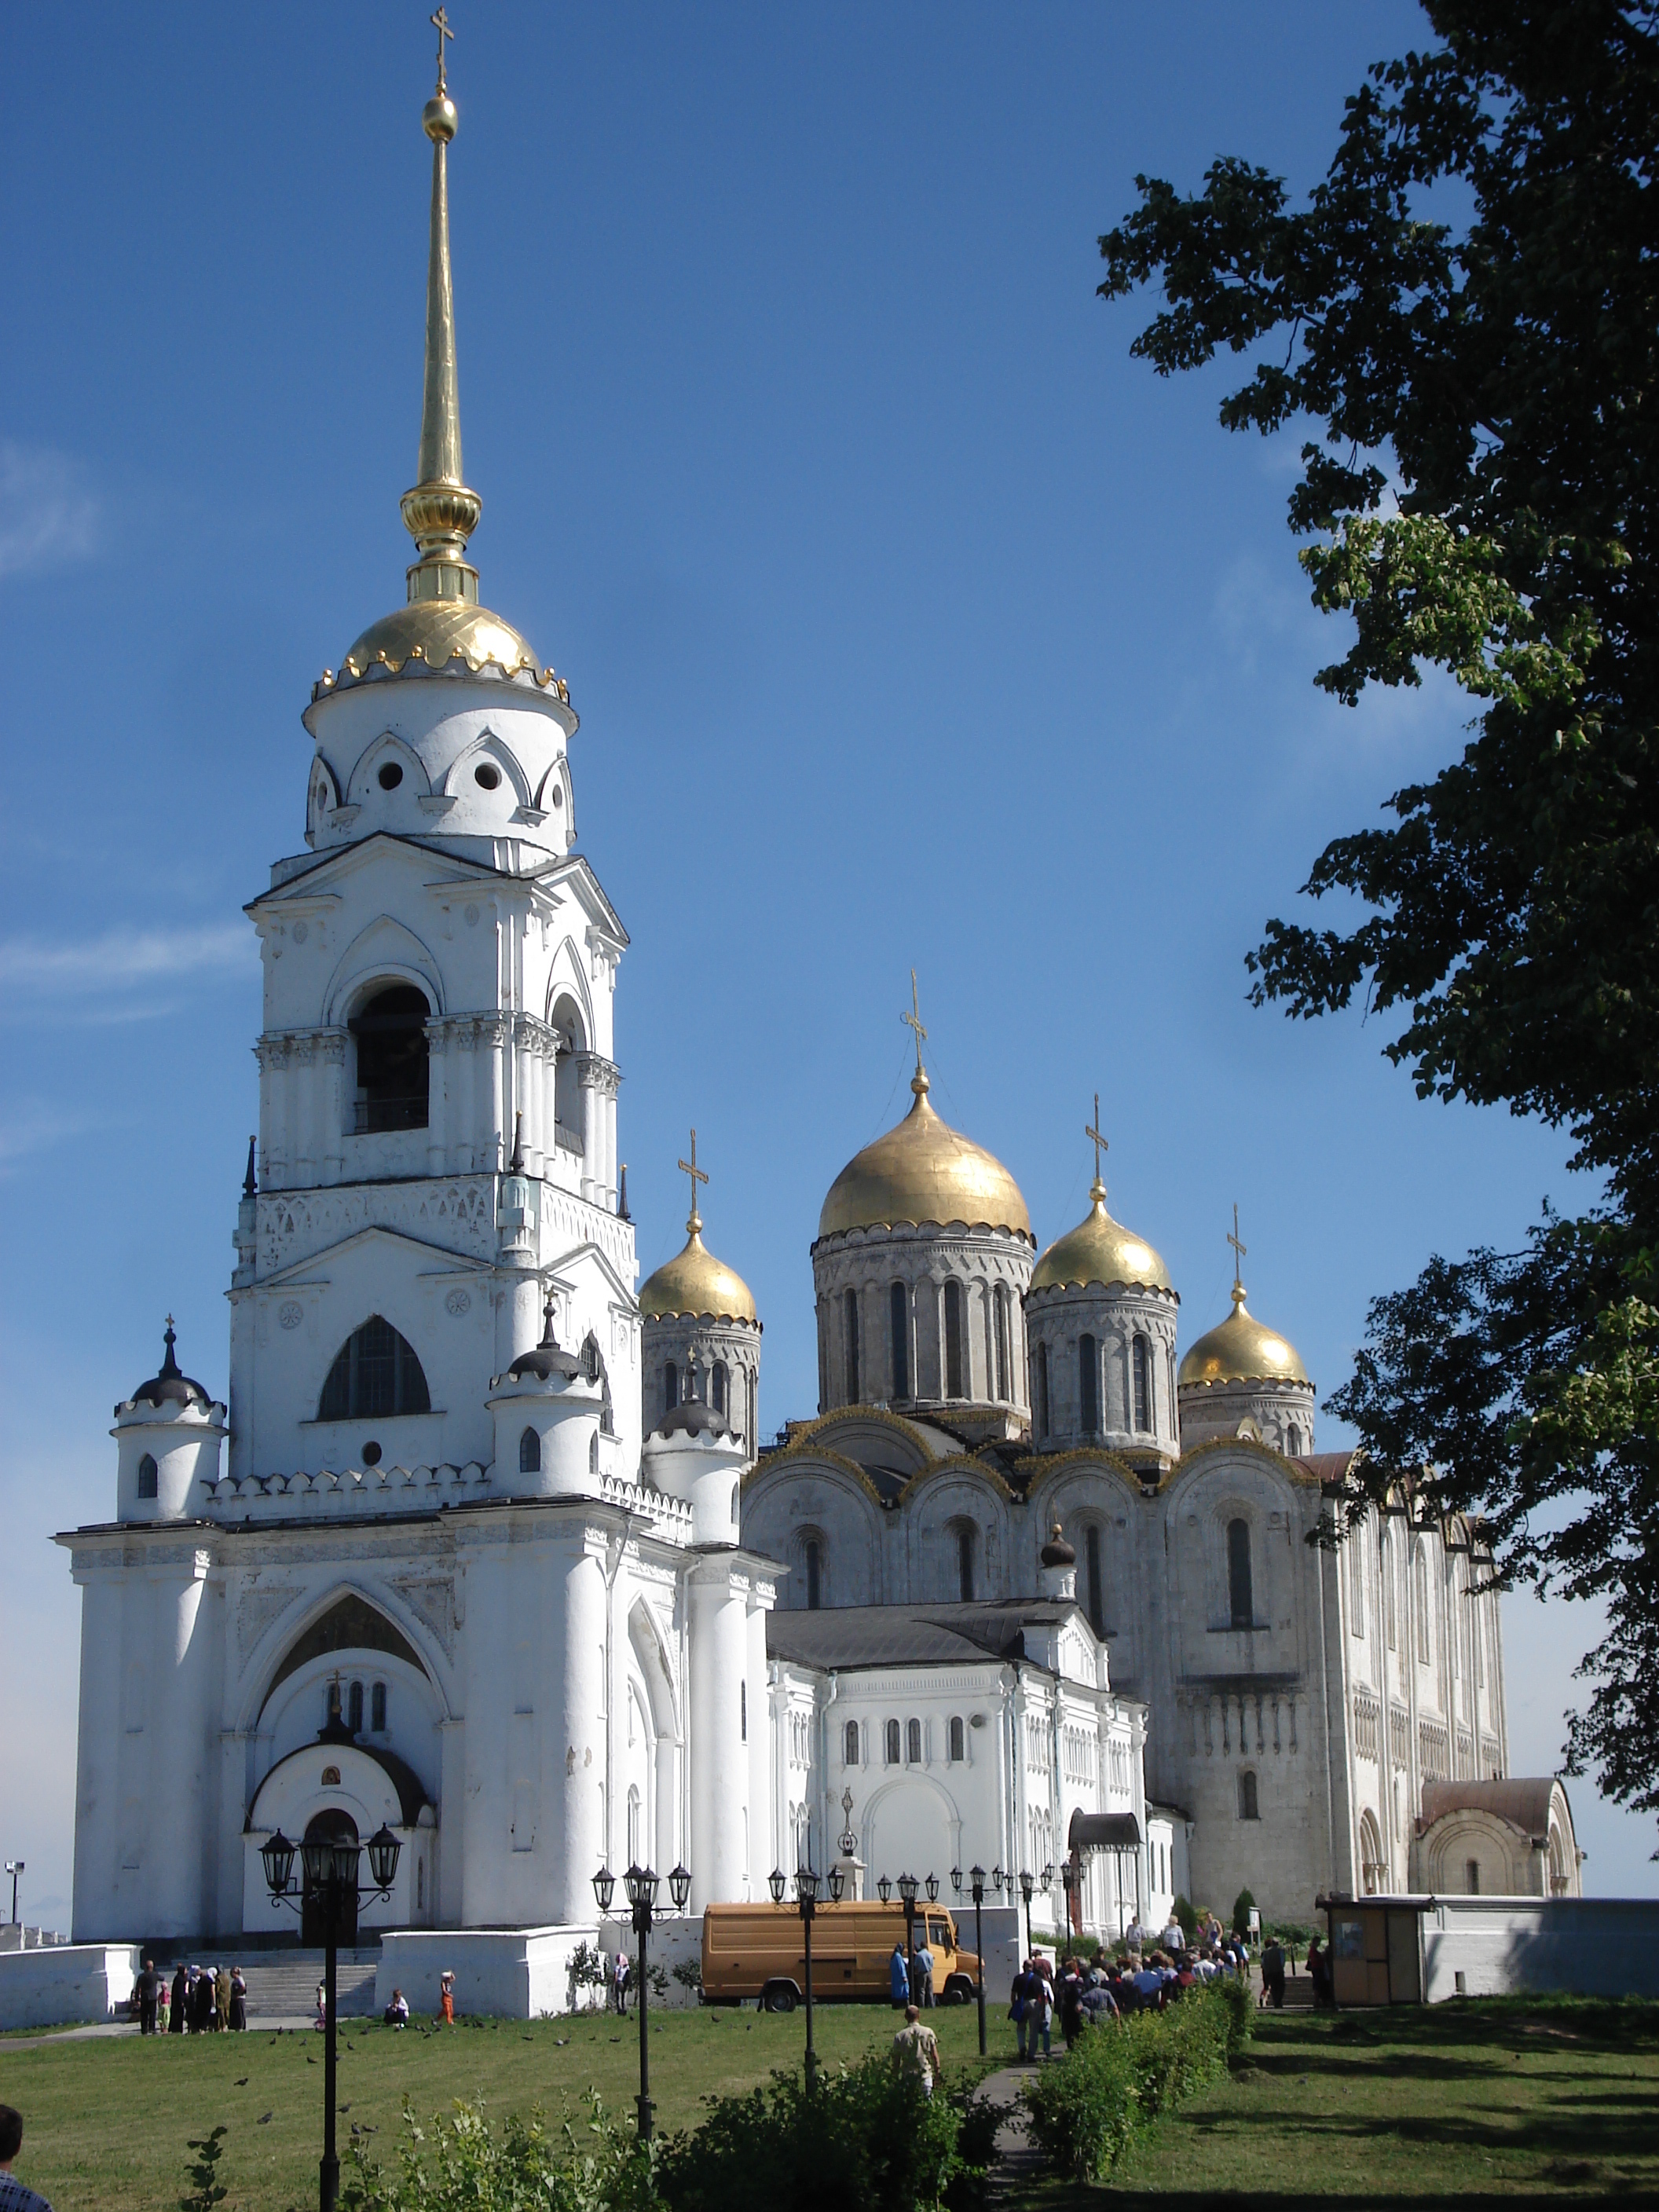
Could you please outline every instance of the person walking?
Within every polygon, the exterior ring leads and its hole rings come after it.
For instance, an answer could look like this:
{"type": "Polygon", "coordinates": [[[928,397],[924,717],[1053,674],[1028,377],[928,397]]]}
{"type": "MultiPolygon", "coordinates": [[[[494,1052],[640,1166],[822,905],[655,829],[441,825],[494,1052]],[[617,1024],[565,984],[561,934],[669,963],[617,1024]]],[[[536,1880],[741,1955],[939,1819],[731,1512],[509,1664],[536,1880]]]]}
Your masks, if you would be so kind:
{"type": "Polygon", "coordinates": [[[215,2028],[221,2031],[228,2031],[231,2025],[231,2007],[232,1996],[231,1977],[229,1970],[221,1965],[216,1970],[214,1978],[215,2001],[215,2028]]]}
{"type": "Polygon", "coordinates": [[[164,1985],[163,1978],[156,1972],[153,1959],[145,1958],[135,1986],[134,1995],[137,2002],[141,2035],[154,2035],[157,2031],[157,2014],[160,1991],[164,1985]]]}
{"type": "Polygon", "coordinates": [[[1037,2037],[1041,2036],[1044,2059],[1050,2057],[1053,1996],[1048,1978],[1041,1971],[1034,1970],[1028,1976],[1028,2056],[1033,2063],[1036,2059],[1037,2037]]]}
{"type": "Polygon", "coordinates": [[[1261,1958],[1262,1988],[1258,2008],[1270,2003],[1275,2009],[1282,2009],[1285,2002],[1286,1956],[1282,1944],[1276,1936],[1271,1937],[1264,1949],[1261,1958]]]}
{"type": "Polygon", "coordinates": [[[923,2097],[931,2100],[936,2082],[942,2078],[942,2063],[935,2032],[921,2023],[919,2007],[913,2002],[905,2008],[905,2024],[895,2036],[892,2049],[892,2063],[902,2077],[917,2081],[923,2097]]]}
{"type": "Polygon", "coordinates": [[[891,2004],[901,2010],[909,2004],[911,1996],[909,1973],[902,1942],[896,1940],[890,1961],[890,1986],[891,2004]]]}
{"type": "Polygon", "coordinates": [[[49,2202],[14,2177],[12,2165],[21,2150],[23,2136],[23,2124],[21,2113],[9,2106],[0,2104],[0,2212],[52,2212],[49,2202]]]}
{"type": "Polygon", "coordinates": [[[454,1973],[447,1969],[441,1977],[441,2019],[446,2024],[453,2027],[455,2020],[454,2000],[454,1973]]]}
{"type": "Polygon", "coordinates": [[[185,1966],[182,1962],[177,1967],[171,1987],[171,2001],[169,2010],[168,2030],[170,2033],[182,2035],[186,2032],[188,1980],[185,1966]]]}
{"type": "Polygon", "coordinates": [[[1015,2027],[1018,2059],[1023,2063],[1026,2057],[1027,1990],[1028,1965],[1023,1961],[1012,1981],[1009,2009],[1009,2018],[1015,2027]]]}
{"type": "Polygon", "coordinates": [[[934,1967],[933,1955],[924,1933],[923,1940],[915,1954],[917,1981],[915,1994],[920,2008],[933,2008],[935,2003],[933,1984],[934,1967]]]}
{"type": "Polygon", "coordinates": [[[231,2030],[239,2032],[245,2031],[247,2024],[246,2009],[246,1983],[238,1965],[231,1970],[229,1980],[228,2026],[231,2030]]]}
{"type": "Polygon", "coordinates": [[[619,1949],[615,1957],[612,1972],[614,2010],[620,2015],[626,2016],[630,1968],[630,1962],[626,1951],[619,1949]]]}

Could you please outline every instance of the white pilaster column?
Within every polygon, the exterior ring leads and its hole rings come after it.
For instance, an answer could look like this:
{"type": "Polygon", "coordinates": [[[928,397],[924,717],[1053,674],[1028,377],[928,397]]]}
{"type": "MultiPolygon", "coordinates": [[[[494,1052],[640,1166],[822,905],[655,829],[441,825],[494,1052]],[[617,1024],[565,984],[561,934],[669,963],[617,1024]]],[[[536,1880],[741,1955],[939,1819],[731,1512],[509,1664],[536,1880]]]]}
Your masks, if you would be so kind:
{"type": "Polygon", "coordinates": [[[74,1855],[72,1935],[76,1942],[119,1940],[127,1923],[126,1905],[118,1891],[121,1833],[119,1761],[123,1741],[120,1707],[126,1579],[118,1565],[100,1564],[75,1570],[82,1594],[74,1855]]]}
{"type": "Polygon", "coordinates": [[[599,1146],[599,1120],[595,1072],[590,1059],[585,1055],[578,1061],[583,1146],[583,1161],[580,1184],[581,1196],[596,1203],[597,1177],[600,1170],[597,1157],[599,1146]]]}
{"type": "Polygon", "coordinates": [[[503,1167],[511,1150],[507,1111],[511,1085],[510,1056],[512,1052],[510,1016],[495,1014],[481,1024],[481,1034],[488,1041],[489,1099],[486,1127],[483,1132],[483,1154],[482,1164],[487,1170],[503,1167]]]}
{"type": "Polygon", "coordinates": [[[204,1932],[204,1872],[212,1848],[208,1826],[209,1708],[214,1670],[210,1650],[213,1609],[206,1604],[209,1560],[206,1553],[189,1550],[179,1565],[157,1563],[152,1584],[154,1602],[148,1802],[150,1811],[147,1886],[154,1933],[171,1936],[204,1932]]]}
{"type": "Polygon", "coordinates": [[[440,1723],[441,1767],[439,1824],[435,1863],[430,1872],[433,1924],[453,1926],[464,1925],[465,1864],[463,1808],[465,1796],[466,1737],[465,1717],[452,1716],[440,1723]]]}
{"type": "Polygon", "coordinates": [[[451,1138],[456,1169],[459,1173],[471,1172],[476,1164],[478,1112],[477,1023],[468,1018],[456,1024],[456,1054],[452,1060],[453,1109],[451,1119],[451,1138]]]}
{"type": "Polygon", "coordinates": [[[434,1176],[447,1173],[447,1084],[452,1030],[450,1024],[433,1018],[427,1025],[428,1066],[428,1173],[434,1176]]]}
{"type": "Polygon", "coordinates": [[[340,1027],[322,1032],[319,1041],[319,1088],[324,1120],[319,1150],[319,1181],[329,1185],[338,1183],[343,1171],[343,1138],[346,1124],[345,1086],[344,1077],[349,1033],[340,1027]]]}
{"type": "Polygon", "coordinates": [[[714,1554],[691,1568],[687,1583],[690,1608],[690,1686],[692,1836],[692,1911],[699,1913],[708,1902],[739,1900],[744,1894],[743,1833],[745,1802],[739,1728],[747,1660],[746,1590],[736,1582],[729,1555],[714,1554]]]}
{"type": "Polygon", "coordinates": [[[552,1724],[545,1755],[546,1769],[556,1785],[555,1805],[562,1820],[552,1872],[554,1917],[567,1923],[590,1919],[596,1910],[591,1880],[601,1863],[604,1851],[605,1731],[602,1701],[606,1591],[602,1560],[590,1547],[589,1531],[579,1519],[562,1544],[556,1570],[563,1665],[552,1698],[552,1724]]]}

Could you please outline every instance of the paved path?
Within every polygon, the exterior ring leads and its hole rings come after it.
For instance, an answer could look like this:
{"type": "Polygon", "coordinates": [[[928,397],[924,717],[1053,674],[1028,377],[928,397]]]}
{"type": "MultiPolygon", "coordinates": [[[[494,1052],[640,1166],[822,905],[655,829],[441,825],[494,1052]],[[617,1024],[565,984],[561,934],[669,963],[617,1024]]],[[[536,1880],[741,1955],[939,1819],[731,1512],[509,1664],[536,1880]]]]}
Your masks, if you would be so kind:
{"type": "MultiPolygon", "coordinates": [[[[72,2040],[139,2037],[139,2029],[136,2024],[124,2021],[58,2029],[33,2037],[0,2037],[0,2054],[72,2040]]],[[[258,2036],[259,2033],[313,2031],[317,2023],[310,2014],[260,2018],[242,2033],[258,2036]]],[[[343,2029],[348,2024],[343,2016],[339,2024],[343,2029]]]]}
{"type": "Polygon", "coordinates": [[[999,2159],[989,2177],[991,2202],[1012,2201],[1026,2195],[1046,2172],[1042,2156],[1027,2135],[1025,2110],[1020,2094],[1023,2084],[1032,2077],[1035,2069],[1029,2064],[1016,2064],[989,2075],[979,2086],[977,2094],[1004,2108],[1006,2115],[995,2139],[999,2159]]]}

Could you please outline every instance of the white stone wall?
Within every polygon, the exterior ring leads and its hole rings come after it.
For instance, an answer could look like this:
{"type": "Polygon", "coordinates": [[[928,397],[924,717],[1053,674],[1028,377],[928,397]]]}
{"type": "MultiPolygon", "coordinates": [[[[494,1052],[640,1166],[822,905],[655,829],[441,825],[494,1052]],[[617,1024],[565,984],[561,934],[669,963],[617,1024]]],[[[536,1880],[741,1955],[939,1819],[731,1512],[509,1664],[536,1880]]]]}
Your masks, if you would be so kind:
{"type": "Polygon", "coordinates": [[[760,1329],[753,1324],[706,1316],[651,1317],[641,1323],[641,1383],[644,1431],[648,1433],[660,1424],[667,1411],[665,1367],[672,1361],[676,1372],[677,1404],[688,1397],[688,1375],[695,1378],[696,1395],[708,1406],[715,1404],[714,1368],[718,1363],[726,1369],[726,1417],[744,1442],[751,1462],[759,1445],[760,1329]]]}
{"type": "Polygon", "coordinates": [[[1096,1285],[1034,1291],[1028,1303],[1027,1321],[1033,1363],[1047,1362],[1047,1427],[1042,1427],[1042,1389],[1034,1364],[1031,1395],[1038,1407],[1031,1440],[1040,1450],[1089,1448],[1174,1459],[1180,1449],[1175,1376],[1178,1301],[1174,1293],[1139,1287],[1096,1285]],[[1147,1425],[1137,1424],[1133,1389],[1133,1343],[1139,1335],[1149,1346],[1147,1425]],[[1091,1434],[1085,1433],[1082,1371],[1085,1340],[1091,1343],[1097,1424],[1091,1434]]]}
{"type": "Polygon", "coordinates": [[[1186,1450],[1209,1441],[1248,1435],[1291,1457],[1314,1452],[1316,1393],[1311,1384],[1253,1382],[1182,1386],[1179,1391],[1180,1444],[1186,1450]]]}
{"type": "Polygon", "coordinates": [[[1011,1231],[957,1224],[866,1228],[819,1239],[811,1249],[819,1325],[821,1412],[854,1403],[937,1408],[949,1419],[951,1407],[1004,1407],[1022,1426],[1029,1419],[1024,1299],[1035,1257],[1030,1241],[1011,1231]],[[956,1281],[961,1299],[961,1390],[950,1392],[946,1355],[945,1284],[956,1281]],[[902,1391],[894,1360],[891,1292],[895,1283],[902,1288],[904,1309],[902,1391]],[[857,1306],[856,1377],[852,1364],[848,1300],[850,1293],[857,1306]]]}

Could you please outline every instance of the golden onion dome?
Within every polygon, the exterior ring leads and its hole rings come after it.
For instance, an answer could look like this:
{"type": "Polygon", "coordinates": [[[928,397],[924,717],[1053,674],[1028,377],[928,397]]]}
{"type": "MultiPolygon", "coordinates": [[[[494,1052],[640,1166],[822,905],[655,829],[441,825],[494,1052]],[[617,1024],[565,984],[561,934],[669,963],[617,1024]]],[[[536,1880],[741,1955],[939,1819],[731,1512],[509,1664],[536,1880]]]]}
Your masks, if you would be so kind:
{"type": "Polygon", "coordinates": [[[341,679],[361,679],[379,662],[395,674],[411,660],[423,661],[431,669],[442,670],[457,657],[476,672],[489,664],[509,677],[526,672],[542,686],[558,682],[523,636],[501,617],[471,600],[434,598],[413,600],[372,625],[354,642],[341,667],[341,679]]]}
{"type": "Polygon", "coordinates": [[[1106,1187],[1097,1175],[1089,1189],[1089,1217],[1048,1248],[1031,1274],[1033,1291],[1060,1291],[1090,1283],[1123,1283],[1138,1290],[1175,1291],[1169,1270],[1151,1246],[1106,1212],[1106,1187]]]}
{"type": "Polygon", "coordinates": [[[678,1255],[654,1272],[639,1292],[638,1304],[644,1320],[703,1316],[737,1321],[759,1327],[753,1295],[740,1278],[707,1250],[701,1239],[701,1219],[693,1214],[685,1246],[678,1255]]]}
{"type": "Polygon", "coordinates": [[[928,1077],[920,1068],[911,1084],[915,1103],[904,1120],[857,1154],[839,1174],[823,1204],[819,1225],[820,1238],[861,1228],[959,1222],[1003,1228],[1030,1238],[1028,1209],[1013,1176],[993,1155],[945,1124],[928,1103],[928,1077]]]}
{"type": "Polygon", "coordinates": [[[1210,1386],[1235,1382],[1262,1382],[1313,1386],[1293,1346],[1248,1314],[1243,1285],[1236,1281],[1232,1293],[1233,1310],[1225,1321],[1200,1338],[1188,1352],[1178,1367],[1178,1386],[1210,1386]]]}

